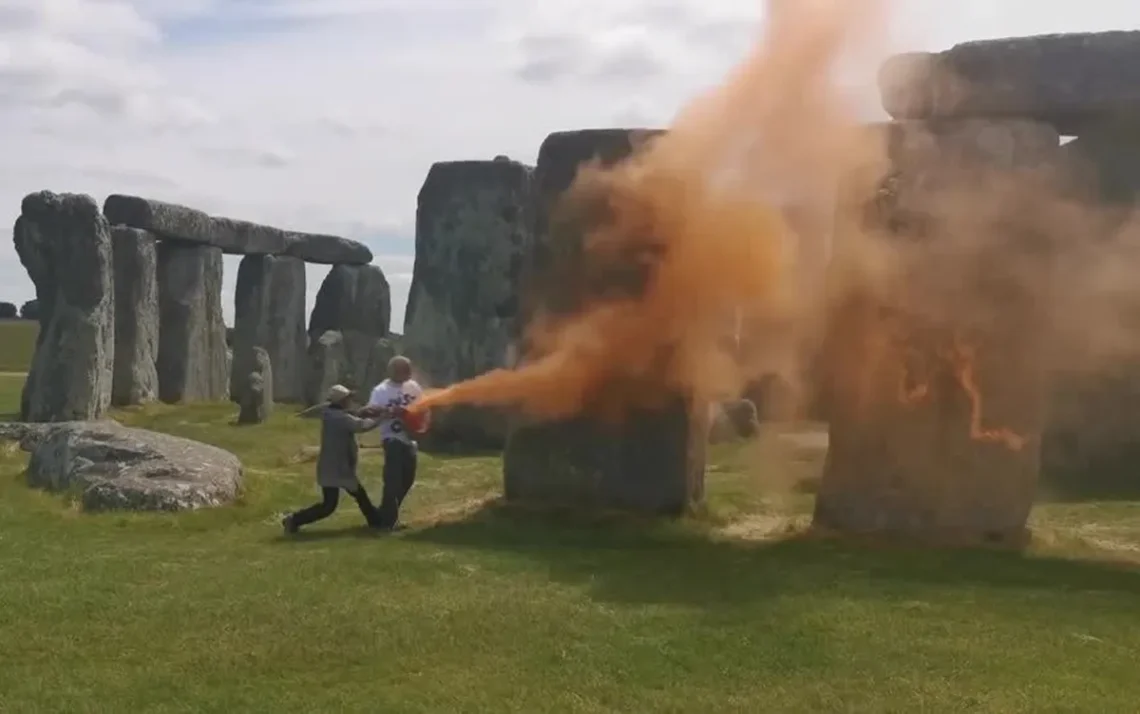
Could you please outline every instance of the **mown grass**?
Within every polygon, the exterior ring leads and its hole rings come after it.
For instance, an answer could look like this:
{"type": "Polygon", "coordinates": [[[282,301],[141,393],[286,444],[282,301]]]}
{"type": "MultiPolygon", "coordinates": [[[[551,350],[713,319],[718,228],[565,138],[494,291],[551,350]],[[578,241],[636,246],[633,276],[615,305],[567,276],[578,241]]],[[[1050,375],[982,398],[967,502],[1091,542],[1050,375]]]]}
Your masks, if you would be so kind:
{"type": "Polygon", "coordinates": [[[27,370],[33,355],[39,327],[37,321],[0,319],[0,373],[21,373],[27,370]]]}
{"type": "MultiPolygon", "coordinates": [[[[176,515],[84,514],[60,497],[28,490],[20,475],[26,458],[9,448],[0,460],[0,712],[672,712],[1134,712],[1140,697],[1139,677],[1140,505],[1127,503],[1045,504],[1034,513],[1038,538],[1031,555],[857,545],[798,536],[812,500],[799,486],[819,472],[821,451],[770,434],[753,447],[717,449],[710,468],[708,513],[678,524],[641,524],[623,520],[580,521],[504,510],[494,502],[500,485],[499,459],[426,459],[408,505],[409,532],[385,538],[366,533],[350,501],[330,521],[291,541],[280,536],[276,515],[314,499],[311,458],[316,426],[281,409],[267,426],[234,427],[229,405],[120,411],[122,421],[216,443],[241,455],[249,487],[240,504],[219,510],[176,515]]],[[[379,493],[379,456],[370,450],[363,460],[366,486],[379,493]]],[[[21,380],[1,377],[0,406],[11,411],[21,380]]]]}

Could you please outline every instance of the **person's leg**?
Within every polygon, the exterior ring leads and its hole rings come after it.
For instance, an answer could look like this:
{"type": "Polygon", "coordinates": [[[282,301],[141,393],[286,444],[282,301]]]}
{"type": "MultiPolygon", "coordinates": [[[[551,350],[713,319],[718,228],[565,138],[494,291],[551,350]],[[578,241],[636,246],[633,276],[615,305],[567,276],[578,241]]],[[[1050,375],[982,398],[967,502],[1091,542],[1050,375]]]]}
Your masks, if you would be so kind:
{"type": "Polygon", "coordinates": [[[322,487],[322,501],[299,511],[286,518],[286,529],[294,531],[302,526],[327,518],[336,510],[339,498],[339,488],[322,487]]]}
{"type": "Polygon", "coordinates": [[[371,501],[363,485],[358,485],[355,490],[348,491],[355,500],[362,514],[365,518],[368,524],[375,527],[379,524],[379,514],[377,509],[371,501]]]}
{"type": "Polygon", "coordinates": [[[399,513],[404,501],[414,482],[416,474],[416,450],[412,445],[398,441],[393,441],[387,457],[391,459],[392,467],[392,476],[395,480],[396,486],[394,490],[394,504],[390,514],[386,514],[385,527],[399,528],[399,513]]]}
{"type": "Polygon", "coordinates": [[[398,514],[399,500],[402,479],[400,445],[394,440],[386,440],[384,444],[383,488],[381,502],[378,511],[378,527],[389,528],[395,525],[398,514]]]}
{"type": "Polygon", "coordinates": [[[418,457],[417,448],[409,444],[401,444],[403,453],[401,468],[401,489],[399,493],[399,505],[402,505],[408,494],[414,484],[416,478],[418,457]]]}

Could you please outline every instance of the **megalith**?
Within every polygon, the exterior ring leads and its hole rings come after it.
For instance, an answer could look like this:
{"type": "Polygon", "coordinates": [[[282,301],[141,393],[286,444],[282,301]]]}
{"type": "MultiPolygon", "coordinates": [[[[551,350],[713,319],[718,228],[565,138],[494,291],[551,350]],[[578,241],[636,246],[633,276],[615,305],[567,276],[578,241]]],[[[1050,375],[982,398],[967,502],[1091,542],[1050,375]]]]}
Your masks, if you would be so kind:
{"type": "Polygon", "coordinates": [[[1135,117],[1140,111],[1140,31],[1073,33],[996,39],[963,43],[939,53],[906,53],[889,59],[879,73],[883,105],[892,118],[904,120],[983,118],[1035,120],[1050,124],[1063,135],[1080,135],[1086,126],[1114,117],[1135,117]]]}
{"type": "MultiPolygon", "coordinates": [[[[1043,438],[1041,488],[1052,497],[1098,498],[1140,494],[1140,481],[1135,476],[1135,466],[1140,458],[1140,346],[1133,336],[1140,331],[1140,296],[1132,290],[1114,291],[1112,298],[1075,309],[1078,315],[1097,314],[1097,320],[1080,321],[1067,316],[1057,319],[1063,328],[1075,324],[1078,334],[1064,341],[1070,352],[1078,346],[1083,352],[1066,356],[1067,369],[1059,370],[1051,391],[1049,426],[1043,438]],[[1122,344],[1103,344],[1117,339],[1116,334],[1126,336],[1122,344]]],[[[1100,256],[1096,271],[1103,272],[1106,258],[1120,267],[1120,279],[1131,283],[1131,262],[1125,259],[1126,251],[1135,256],[1140,232],[1140,131],[1127,119],[1089,126],[1075,139],[1062,146],[1071,183],[1098,221],[1081,224],[1080,244],[1100,256]]],[[[1113,279],[1086,276],[1071,282],[1080,290],[1103,290],[1113,279]]],[[[1079,298],[1065,305],[1082,305],[1079,298]]]]}
{"type": "Polygon", "coordinates": [[[271,360],[266,350],[260,347],[253,347],[249,370],[238,386],[238,392],[241,396],[239,402],[240,409],[237,421],[240,425],[263,424],[272,414],[274,403],[274,382],[271,360]]]}
{"type": "Polygon", "coordinates": [[[75,194],[59,194],[43,191],[25,196],[14,230],[15,249],[35,285],[40,309],[40,332],[21,400],[21,417],[23,421],[48,422],[101,419],[110,404],[115,345],[114,282],[110,228],[92,197],[75,194]]]}
{"type": "Polygon", "coordinates": [[[235,295],[235,307],[232,366],[230,376],[230,395],[233,402],[244,403],[242,389],[255,362],[255,348],[264,349],[272,365],[272,394],[276,400],[286,403],[299,403],[303,401],[307,366],[307,338],[305,320],[306,281],[304,263],[297,258],[281,256],[251,256],[244,257],[239,266],[235,295]]]}
{"type": "Polygon", "coordinates": [[[335,265],[341,264],[350,265],[368,265],[373,259],[373,254],[368,247],[358,242],[336,236],[299,233],[288,233],[286,237],[286,247],[283,255],[297,258],[309,263],[335,265]]]}
{"type": "Polygon", "coordinates": [[[219,248],[226,254],[241,255],[284,255],[297,258],[306,262],[336,264],[368,264],[373,259],[370,249],[358,242],[335,236],[302,233],[231,218],[209,215],[202,211],[181,205],[134,196],[115,194],[108,197],[104,204],[104,214],[113,225],[124,225],[149,231],[157,237],[219,248]]]}
{"type": "Polygon", "coordinates": [[[113,252],[115,294],[115,351],[112,402],[115,406],[139,405],[155,400],[158,395],[157,363],[159,336],[159,314],[157,276],[157,248],[155,238],[144,230],[114,225],[111,229],[113,252]]]}
{"type": "Polygon", "coordinates": [[[814,524],[826,530],[965,544],[1021,542],[1038,483],[1040,436],[1044,427],[1050,328],[1046,305],[1052,266],[1048,241],[1035,213],[1038,196],[1031,178],[1055,165],[1060,137],[1047,125],[1024,121],[958,120],[934,123],[899,122],[873,127],[885,145],[890,167],[885,177],[850,190],[841,202],[834,260],[841,268],[858,243],[871,235],[891,254],[896,273],[872,286],[854,282],[831,285],[836,298],[824,347],[830,446],[815,507],[814,524]]]}
{"type": "MultiPolygon", "coordinates": [[[[603,422],[588,414],[560,421],[512,420],[504,454],[504,491],[508,501],[550,506],[626,510],[643,513],[677,515],[702,498],[708,415],[707,405],[693,405],[685,394],[663,396],[664,408],[636,412],[618,423],[603,422]]],[[[562,201],[582,165],[594,161],[610,166],[630,156],[640,142],[651,139],[657,132],[643,130],[607,129],[550,134],[541,146],[533,177],[535,217],[533,243],[524,260],[521,311],[523,322],[538,313],[567,314],[616,285],[585,283],[580,279],[585,236],[600,217],[562,201]]],[[[535,356],[535,348],[524,339],[517,343],[521,364],[535,356]]]]}
{"type": "Polygon", "coordinates": [[[161,240],[158,247],[158,283],[160,320],[158,361],[159,399],[167,403],[225,400],[228,395],[228,374],[226,368],[226,332],[221,305],[221,293],[223,266],[221,248],[170,240],[161,240]]]}
{"type": "Polygon", "coordinates": [[[377,341],[389,334],[391,307],[390,286],[380,267],[375,265],[336,265],[329,272],[318,291],[310,318],[308,333],[310,345],[320,340],[321,336],[330,331],[340,333],[344,357],[341,363],[340,383],[353,389],[368,389],[375,385],[366,384],[370,370],[369,365],[377,341]]]}
{"type": "Polygon", "coordinates": [[[323,402],[331,386],[341,383],[341,377],[345,372],[345,353],[343,336],[339,331],[329,330],[310,343],[308,350],[308,371],[306,385],[306,402],[311,405],[323,402]]]}
{"type": "MultiPolygon", "coordinates": [[[[517,316],[519,280],[523,258],[530,245],[530,204],[531,168],[511,160],[441,162],[432,166],[418,196],[416,228],[416,256],[405,321],[404,350],[432,387],[443,387],[507,365],[506,358],[517,316]]],[[[475,449],[502,449],[506,434],[506,416],[499,410],[460,406],[436,411],[431,431],[420,441],[426,448],[475,449]]]]}

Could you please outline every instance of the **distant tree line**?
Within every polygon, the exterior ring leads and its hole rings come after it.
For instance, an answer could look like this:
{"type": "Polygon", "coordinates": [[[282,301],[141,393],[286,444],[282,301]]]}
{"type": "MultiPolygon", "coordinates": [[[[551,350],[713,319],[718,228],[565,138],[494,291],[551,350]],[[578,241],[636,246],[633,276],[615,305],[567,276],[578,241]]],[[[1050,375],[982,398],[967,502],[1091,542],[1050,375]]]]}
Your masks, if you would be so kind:
{"type": "Polygon", "coordinates": [[[0,302],[0,319],[14,319],[37,320],[39,316],[37,300],[31,300],[24,303],[18,308],[14,303],[4,302],[0,302]]]}

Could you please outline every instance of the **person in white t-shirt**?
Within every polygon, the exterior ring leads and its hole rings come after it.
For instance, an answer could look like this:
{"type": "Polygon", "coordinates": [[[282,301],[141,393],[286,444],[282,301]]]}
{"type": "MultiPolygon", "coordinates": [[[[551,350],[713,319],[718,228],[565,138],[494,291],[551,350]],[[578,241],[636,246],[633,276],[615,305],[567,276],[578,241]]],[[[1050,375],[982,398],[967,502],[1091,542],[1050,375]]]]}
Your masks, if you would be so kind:
{"type": "Polygon", "coordinates": [[[383,473],[383,490],[381,503],[378,510],[379,528],[397,529],[399,509],[415,481],[418,457],[418,447],[412,434],[403,420],[403,415],[408,406],[421,397],[423,393],[421,386],[412,378],[412,364],[406,357],[396,356],[388,362],[388,378],[373,388],[368,404],[361,415],[375,415],[381,418],[380,430],[385,458],[383,473]]]}

